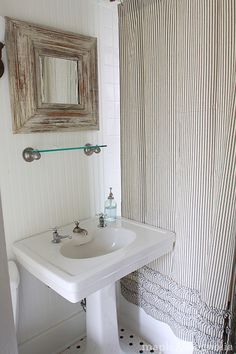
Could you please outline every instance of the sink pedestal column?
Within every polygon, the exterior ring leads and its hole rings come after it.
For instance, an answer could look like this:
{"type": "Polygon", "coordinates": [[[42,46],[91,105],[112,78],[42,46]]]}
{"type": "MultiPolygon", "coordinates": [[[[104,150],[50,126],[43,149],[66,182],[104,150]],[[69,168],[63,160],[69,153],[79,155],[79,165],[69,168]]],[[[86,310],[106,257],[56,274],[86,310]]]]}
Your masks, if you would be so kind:
{"type": "Polygon", "coordinates": [[[119,343],[119,338],[117,318],[116,298],[115,283],[112,284],[90,295],[86,299],[86,318],[87,340],[87,345],[86,349],[85,354],[125,354],[121,349],[119,343]]]}

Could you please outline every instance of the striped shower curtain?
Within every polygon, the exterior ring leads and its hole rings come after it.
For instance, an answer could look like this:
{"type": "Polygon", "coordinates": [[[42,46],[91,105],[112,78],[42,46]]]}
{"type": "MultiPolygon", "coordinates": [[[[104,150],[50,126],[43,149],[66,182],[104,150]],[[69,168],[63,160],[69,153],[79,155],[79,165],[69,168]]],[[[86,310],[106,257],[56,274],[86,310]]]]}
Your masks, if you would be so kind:
{"type": "Polygon", "coordinates": [[[126,0],[119,7],[121,89],[121,152],[122,186],[122,216],[176,232],[176,243],[174,251],[126,277],[122,281],[122,292],[127,300],[142,307],[149,315],[170,325],[175,334],[182,339],[193,341],[195,353],[220,353],[223,348],[224,328],[230,317],[228,306],[236,233],[236,30],[236,0],[126,0]]]}

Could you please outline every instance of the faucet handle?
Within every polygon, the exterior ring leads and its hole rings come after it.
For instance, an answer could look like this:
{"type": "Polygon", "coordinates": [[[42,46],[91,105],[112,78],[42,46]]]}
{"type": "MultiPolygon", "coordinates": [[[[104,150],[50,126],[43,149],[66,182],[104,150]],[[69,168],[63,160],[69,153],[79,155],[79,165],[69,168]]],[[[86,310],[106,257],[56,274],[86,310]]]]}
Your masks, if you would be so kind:
{"type": "Polygon", "coordinates": [[[58,232],[60,229],[58,226],[54,226],[56,227],[50,228],[49,227],[48,231],[58,232]]]}
{"type": "Polygon", "coordinates": [[[98,227],[102,228],[107,226],[105,222],[105,220],[106,214],[105,214],[101,212],[102,213],[96,214],[99,218],[99,223],[98,227]]]}
{"type": "Polygon", "coordinates": [[[105,214],[102,212],[98,213],[95,215],[99,217],[104,217],[104,218],[108,215],[106,214],[105,214]]]}

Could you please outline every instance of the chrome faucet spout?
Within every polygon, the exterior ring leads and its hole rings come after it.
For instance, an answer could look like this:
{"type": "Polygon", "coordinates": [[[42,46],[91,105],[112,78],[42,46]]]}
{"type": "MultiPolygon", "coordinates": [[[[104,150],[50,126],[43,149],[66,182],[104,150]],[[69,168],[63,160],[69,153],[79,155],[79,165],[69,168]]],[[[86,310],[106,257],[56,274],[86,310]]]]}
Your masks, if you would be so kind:
{"type": "Polygon", "coordinates": [[[80,227],[79,226],[79,221],[75,221],[75,226],[73,230],[73,233],[82,234],[84,236],[88,235],[88,231],[87,230],[80,227]]]}

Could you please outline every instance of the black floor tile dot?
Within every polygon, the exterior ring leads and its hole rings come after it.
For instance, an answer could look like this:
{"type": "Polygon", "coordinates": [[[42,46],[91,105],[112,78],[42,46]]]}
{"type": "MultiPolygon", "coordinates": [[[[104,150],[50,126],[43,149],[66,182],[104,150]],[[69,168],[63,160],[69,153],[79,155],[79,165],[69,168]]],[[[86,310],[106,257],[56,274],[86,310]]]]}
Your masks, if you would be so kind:
{"type": "MultiPolygon", "coordinates": [[[[119,328],[119,335],[120,341],[122,346],[127,349],[127,353],[128,352],[132,351],[132,353],[141,354],[147,353],[147,352],[151,353],[155,353],[157,352],[153,349],[155,348],[151,349],[153,347],[150,345],[148,350],[146,350],[143,346],[148,343],[142,341],[142,338],[133,334],[132,335],[131,329],[129,329],[122,327],[124,328],[119,328]]],[[[70,349],[74,353],[78,353],[78,354],[84,350],[84,347],[86,343],[86,337],[83,337],[79,339],[77,343],[72,346],[69,346],[65,352],[59,354],[64,354],[69,353],[70,349]]]]}

